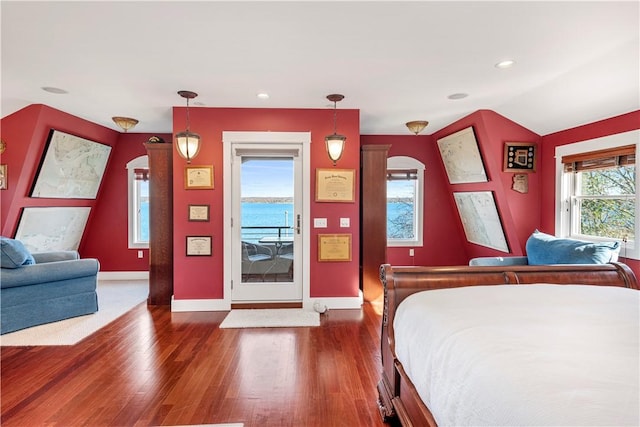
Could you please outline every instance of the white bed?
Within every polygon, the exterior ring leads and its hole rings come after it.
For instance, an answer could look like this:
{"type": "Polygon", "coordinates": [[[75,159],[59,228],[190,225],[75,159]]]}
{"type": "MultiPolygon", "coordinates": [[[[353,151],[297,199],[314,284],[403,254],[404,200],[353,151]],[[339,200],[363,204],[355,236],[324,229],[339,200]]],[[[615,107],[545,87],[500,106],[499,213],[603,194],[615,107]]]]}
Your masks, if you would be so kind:
{"type": "Polygon", "coordinates": [[[640,291],[620,287],[540,284],[525,286],[500,285],[494,286],[479,286],[423,291],[408,296],[398,307],[393,320],[396,357],[439,426],[460,425],[613,426],[640,425],[640,291]]]}

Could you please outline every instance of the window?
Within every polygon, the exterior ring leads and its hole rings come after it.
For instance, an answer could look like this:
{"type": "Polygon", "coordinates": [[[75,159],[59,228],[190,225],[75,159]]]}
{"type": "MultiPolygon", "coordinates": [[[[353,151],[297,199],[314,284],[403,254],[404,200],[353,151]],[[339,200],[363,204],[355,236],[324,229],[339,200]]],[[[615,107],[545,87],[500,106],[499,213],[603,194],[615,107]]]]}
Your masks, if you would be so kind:
{"type": "Polygon", "coordinates": [[[148,157],[145,155],[132,160],[127,164],[128,184],[128,244],[129,248],[149,248],[149,186],[148,177],[149,173],[148,164],[148,157]]]}
{"type": "Polygon", "coordinates": [[[387,159],[387,238],[388,246],[422,246],[423,238],[422,233],[423,225],[423,194],[424,164],[414,158],[403,156],[395,156],[387,159]]]}
{"type": "Polygon", "coordinates": [[[615,239],[622,242],[621,257],[638,257],[638,249],[635,244],[638,225],[635,220],[637,208],[635,154],[637,137],[626,133],[590,141],[558,147],[556,153],[561,199],[559,203],[559,229],[562,235],[584,240],[598,241],[615,239]]]}

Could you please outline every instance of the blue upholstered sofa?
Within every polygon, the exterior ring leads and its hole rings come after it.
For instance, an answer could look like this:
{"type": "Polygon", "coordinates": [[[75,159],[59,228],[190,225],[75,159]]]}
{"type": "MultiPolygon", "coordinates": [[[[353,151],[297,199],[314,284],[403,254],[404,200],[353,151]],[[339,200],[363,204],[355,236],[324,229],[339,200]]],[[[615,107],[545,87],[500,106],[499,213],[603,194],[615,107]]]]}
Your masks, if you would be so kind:
{"type": "Polygon", "coordinates": [[[572,239],[560,238],[540,232],[536,230],[528,239],[526,243],[526,256],[488,257],[478,257],[470,260],[468,265],[475,266],[536,265],[567,264],[599,264],[617,261],[621,244],[617,241],[605,242],[591,242],[572,239]]]}
{"type": "Polygon", "coordinates": [[[30,254],[18,240],[1,237],[0,298],[0,335],[29,327],[96,312],[98,308],[96,288],[99,265],[97,259],[80,259],[77,251],[63,251],[36,253],[30,254]]]}

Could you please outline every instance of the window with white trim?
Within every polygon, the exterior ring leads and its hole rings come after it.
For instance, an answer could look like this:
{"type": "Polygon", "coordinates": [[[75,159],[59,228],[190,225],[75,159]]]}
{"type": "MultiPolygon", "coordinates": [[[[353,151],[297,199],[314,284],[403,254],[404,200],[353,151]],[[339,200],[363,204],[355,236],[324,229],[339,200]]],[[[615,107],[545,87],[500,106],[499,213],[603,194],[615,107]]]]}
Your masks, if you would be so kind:
{"type": "Polygon", "coordinates": [[[638,206],[636,195],[637,180],[635,162],[636,147],[640,132],[629,132],[595,140],[558,147],[556,151],[556,161],[559,180],[560,196],[557,222],[561,235],[587,241],[617,240],[622,243],[620,256],[638,258],[638,249],[635,244],[638,231],[638,225],[635,219],[638,206]]]}
{"type": "Polygon", "coordinates": [[[132,160],[126,164],[128,180],[128,248],[149,248],[149,179],[148,156],[144,155],[132,160]]]}
{"type": "Polygon", "coordinates": [[[423,246],[423,212],[424,164],[414,158],[405,156],[394,156],[387,159],[387,246],[423,246]]]}

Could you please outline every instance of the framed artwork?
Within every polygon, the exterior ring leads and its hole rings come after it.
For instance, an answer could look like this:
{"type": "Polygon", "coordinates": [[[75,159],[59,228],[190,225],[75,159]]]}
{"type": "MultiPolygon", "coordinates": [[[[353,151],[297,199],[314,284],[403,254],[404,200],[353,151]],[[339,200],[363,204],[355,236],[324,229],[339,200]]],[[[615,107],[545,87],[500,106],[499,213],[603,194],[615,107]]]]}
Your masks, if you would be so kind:
{"type": "Polygon", "coordinates": [[[200,205],[190,204],[188,207],[188,221],[193,221],[197,222],[199,221],[204,222],[208,222],[210,219],[209,211],[210,207],[209,205],[200,205]]]}
{"type": "Polygon", "coordinates": [[[185,189],[214,189],[214,173],[213,166],[185,166],[185,189]]]}
{"type": "Polygon", "coordinates": [[[316,169],[316,193],[315,202],[355,202],[355,169],[316,169]]]}
{"type": "Polygon", "coordinates": [[[322,262],[325,261],[351,261],[351,234],[318,234],[318,261],[322,262]]]}
{"type": "Polygon", "coordinates": [[[504,146],[504,156],[503,171],[520,173],[527,172],[535,172],[536,164],[536,143],[518,142],[507,142],[504,146]]]}
{"type": "Polygon", "coordinates": [[[438,146],[450,184],[483,182],[487,182],[488,180],[475,136],[473,127],[469,127],[437,140],[438,146]]]}
{"type": "Polygon", "coordinates": [[[7,165],[5,164],[0,164],[0,190],[4,190],[7,189],[8,184],[7,182],[8,178],[7,173],[7,165]]]}
{"type": "Polygon", "coordinates": [[[492,191],[481,191],[479,192],[454,192],[454,197],[466,237],[469,242],[484,246],[509,253],[509,249],[506,240],[500,218],[497,209],[492,191]]]}
{"type": "Polygon", "coordinates": [[[36,180],[29,196],[37,198],[95,199],[111,152],[111,147],[100,143],[55,130],[50,130],[43,159],[39,167],[36,180]]]}
{"type": "Polygon", "coordinates": [[[212,236],[186,236],[186,256],[212,256],[212,236]]]}
{"type": "Polygon", "coordinates": [[[64,250],[77,250],[80,244],[90,212],[91,207],[25,207],[22,212],[15,238],[23,242],[26,248],[32,252],[40,252],[64,250]]]}

